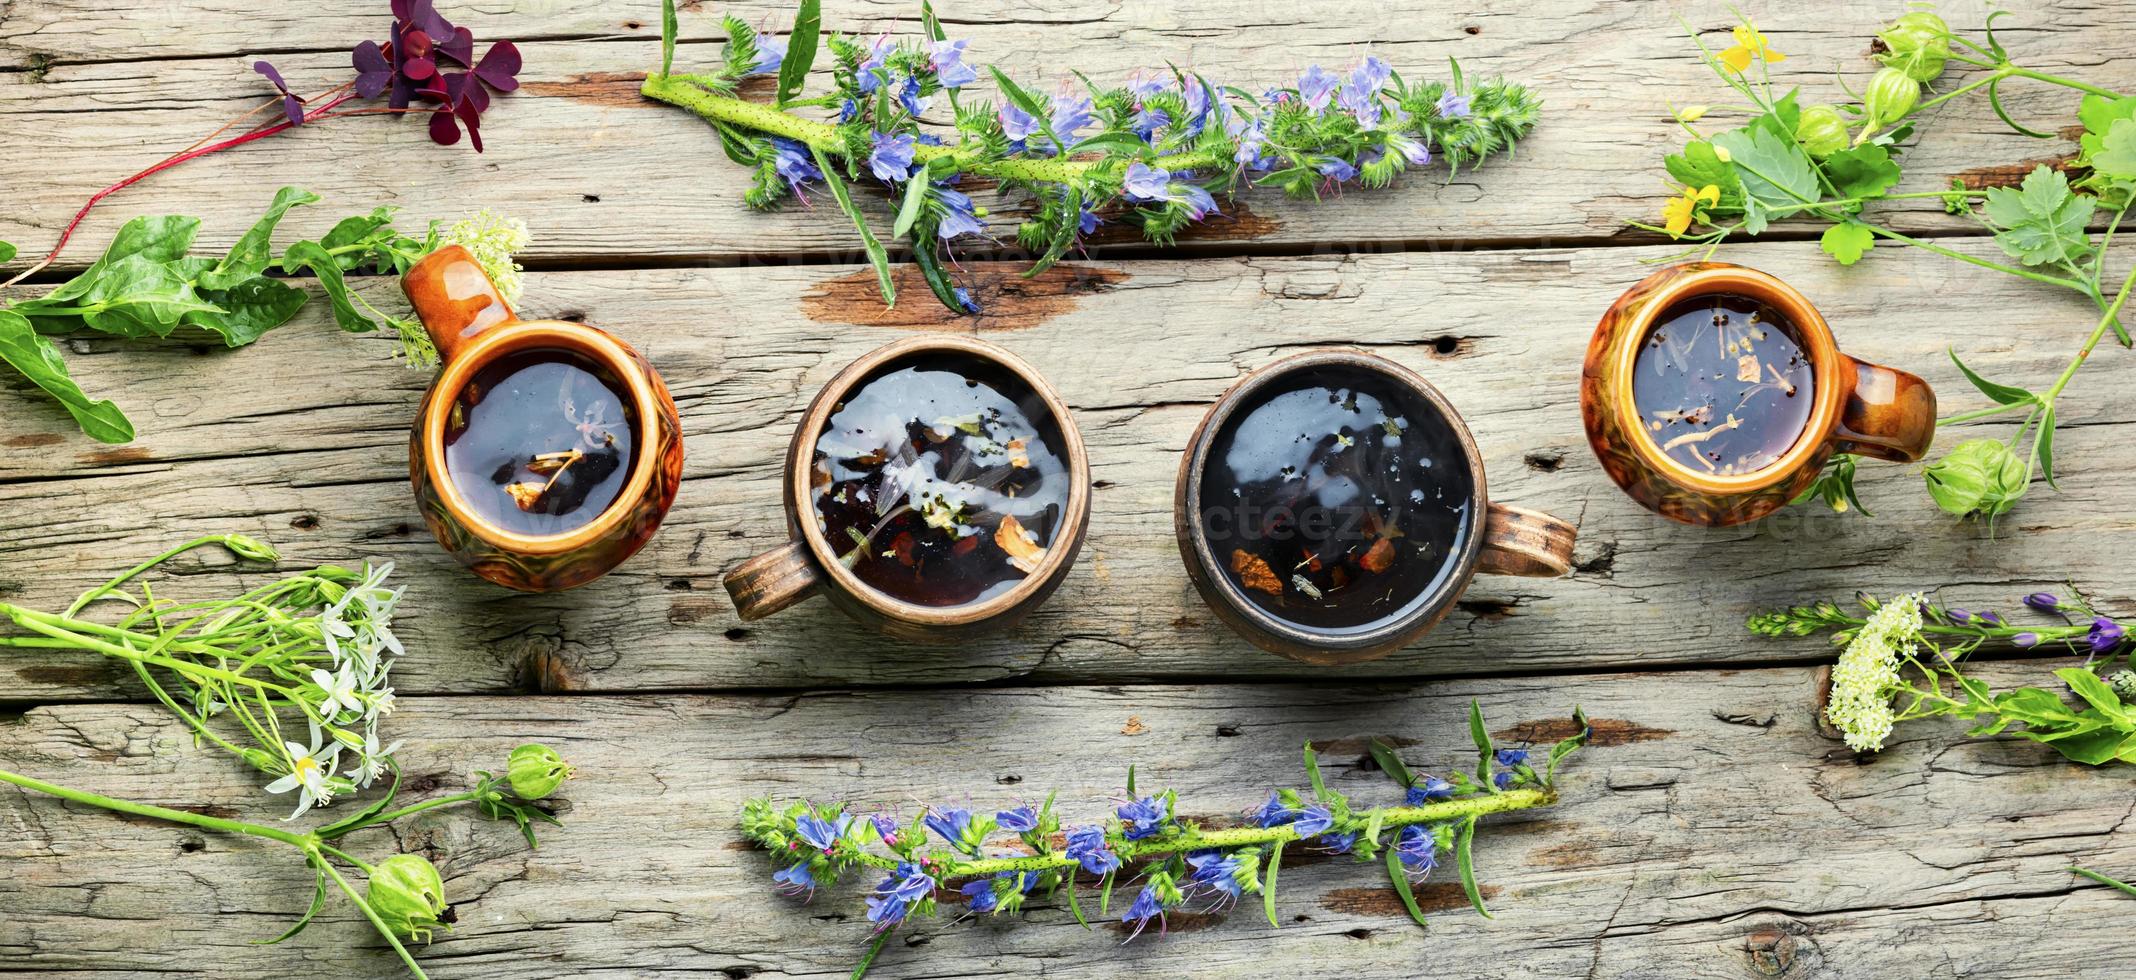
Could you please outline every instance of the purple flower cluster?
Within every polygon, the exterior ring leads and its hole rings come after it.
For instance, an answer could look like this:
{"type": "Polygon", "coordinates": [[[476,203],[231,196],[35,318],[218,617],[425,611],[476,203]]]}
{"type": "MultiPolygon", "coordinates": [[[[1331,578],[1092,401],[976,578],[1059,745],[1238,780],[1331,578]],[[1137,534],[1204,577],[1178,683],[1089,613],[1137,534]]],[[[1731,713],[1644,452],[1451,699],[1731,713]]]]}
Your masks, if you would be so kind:
{"type": "Polygon", "coordinates": [[[1199,221],[1208,213],[1220,213],[1210,192],[1200,186],[1183,179],[1175,181],[1167,169],[1152,167],[1139,161],[1130,165],[1125,176],[1123,191],[1129,200],[1148,203],[1181,203],[1191,220],[1199,221]]]}
{"type": "Polygon", "coordinates": [[[1095,875],[1102,875],[1122,867],[1122,861],[1110,847],[1103,828],[1098,826],[1085,826],[1069,829],[1066,833],[1066,856],[1077,861],[1086,872],[1095,875]]]}
{"type": "Polygon", "coordinates": [[[1405,799],[1405,806],[1420,806],[1430,802],[1447,799],[1452,796],[1454,789],[1451,783],[1439,778],[1426,775],[1408,788],[1405,799]]]}
{"type": "Polygon", "coordinates": [[[936,882],[919,864],[904,862],[887,878],[877,886],[875,893],[867,898],[867,917],[879,930],[889,928],[903,921],[915,905],[930,897],[936,888],[936,882]]]}
{"type": "Polygon", "coordinates": [[[1166,832],[1170,827],[1170,815],[1165,798],[1153,796],[1131,800],[1117,808],[1116,812],[1123,823],[1123,837],[1128,840],[1142,840],[1166,832]]]}
{"type": "Polygon", "coordinates": [[[1093,121],[1093,104],[1090,98],[1075,98],[1065,82],[1059,92],[1046,98],[1047,119],[1043,121],[1013,103],[1005,105],[996,113],[1012,153],[1031,151],[1052,154],[1076,142],[1078,132],[1093,121]],[[1049,138],[1033,144],[1032,138],[1043,132],[1049,138]]]}

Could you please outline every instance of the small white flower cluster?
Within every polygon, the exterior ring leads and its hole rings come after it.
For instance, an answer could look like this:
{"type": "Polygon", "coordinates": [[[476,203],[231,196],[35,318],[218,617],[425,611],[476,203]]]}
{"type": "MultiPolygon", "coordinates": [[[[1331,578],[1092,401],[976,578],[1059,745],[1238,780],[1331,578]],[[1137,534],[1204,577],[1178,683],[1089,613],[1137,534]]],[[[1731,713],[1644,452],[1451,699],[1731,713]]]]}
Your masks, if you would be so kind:
{"type": "Polygon", "coordinates": [[[1892,598],[1870,615],[1840,657],[1832,673],[1831,694],[1825,711],[1827,719],[1841,730],[1849,747],[1857,751],[1880,751],[1897,718],[1892,705],[1892,689],[1898,682],[1901,661],[1914,658],[1922,626],[1921,594],[1915,593],[1892,598]]]}
{"type": "Polygon", "coordinates": [[[403,592],[384,585],[394,566],[367,566],[362,580],[321,611],[317,619],[319,636],[332,658],[333,670],[313,668],[309,675],[321,698],[312,707],[318,719],[311,722],[309,746],[284,741],[288,773],[264,787],[270,795],[300,790],[298,807],[287,820],[333,801],[337,776],[361,790],[388,772],[391,757],[400,747],[399,741],[382,747],[377,732],[380,718],[394,710],[395,696],[389,681],[390,669],[405,649],[391,630],[392,613],[403,592]],[[346,773],[338,773],[343,748],[353,749],[357,755],[346,773]],[[330,738],[322,732],[321,721],[333,730],[330,738]],[[353,732],[361,728],[361,740],[353,732]]]}
{"type": "Polygon", "coordinates": [[[521,274],[524,269],[513,261],[513,254],[527,247],[531,239],[524,221],[503,217],[487,208],[470,217],[456,222],[446,228],[442,242],[464,247],[489,276],[501,295],[510,303],[517,304],[523,288],[521,274]]]}

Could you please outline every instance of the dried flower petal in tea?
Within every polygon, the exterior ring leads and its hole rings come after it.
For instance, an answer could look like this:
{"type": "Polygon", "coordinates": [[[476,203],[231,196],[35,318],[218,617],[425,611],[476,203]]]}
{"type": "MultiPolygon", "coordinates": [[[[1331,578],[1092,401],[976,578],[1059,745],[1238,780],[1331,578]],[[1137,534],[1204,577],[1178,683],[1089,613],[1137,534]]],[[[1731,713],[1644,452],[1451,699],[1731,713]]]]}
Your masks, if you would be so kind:
{"type": "Polygon", "coordinates": [[[634,462],[636,417],[622,386],[592,361],[562,350],[531,350],[504,356],[478,370],[457,397],[445,434],[446,467],[459,494],[484,520],[520,534],[551,535],[566,532],[595,520],[620,494],[634,462]]]}
{"type": "Polygon", "coordinates": [[[1662,312],[1637,353],[1633,374],[1633,398],[1648,437],[1669,459],[1701,473],[1723,477],[1748,475],[1771,465],[1792,447],[1806,427],[1814,400],[1812,366],[1795,333],[1797,328],[1772,307],[1738,295],[1708,295],[1682,300],[1662,312]]]}

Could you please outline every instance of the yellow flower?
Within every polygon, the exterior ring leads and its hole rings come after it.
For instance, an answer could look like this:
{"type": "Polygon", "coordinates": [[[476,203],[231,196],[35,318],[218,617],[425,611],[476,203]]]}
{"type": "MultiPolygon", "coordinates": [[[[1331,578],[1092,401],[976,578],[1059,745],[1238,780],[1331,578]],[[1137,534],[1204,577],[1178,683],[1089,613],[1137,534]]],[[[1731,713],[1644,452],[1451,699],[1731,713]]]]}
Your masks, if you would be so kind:
{"type": "Polygon", "coordinates": [[[1719,203],[1720,194],[1717,186],[1710,184],[1696,189],[1685,187],[1681,196],[1671,199],[1664,207],[1665,228],[1672,237],[1680,236],[1689,228],[1702,205],[1713,206],[1719,203]]]}
{"type": "Polygon", "coordinates": [[[1710,110],[1710,106],[1701,104],[1684,107],[1676,112],[1676,117],[1678,121],[1686,123],[1696,122],[1704,116],[1710,110]]]}
{"type": "Polygon", "coordinates": [[[1785,60],[1784,54],[1770,48],[1764,35],[1747,24],[1741,24],[1731,30],[1736,43],[1719,53],[1720,60],[1737,73],[1744,73],[1754,59],[1761,59],[1770,65],[1785,60]]]}

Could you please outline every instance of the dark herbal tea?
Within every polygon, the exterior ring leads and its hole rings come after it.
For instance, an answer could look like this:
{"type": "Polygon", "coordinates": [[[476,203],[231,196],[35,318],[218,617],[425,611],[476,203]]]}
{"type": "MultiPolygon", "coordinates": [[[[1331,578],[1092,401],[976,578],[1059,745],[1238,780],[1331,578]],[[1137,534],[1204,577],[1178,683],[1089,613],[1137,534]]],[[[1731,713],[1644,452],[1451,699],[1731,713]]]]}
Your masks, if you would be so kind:
{"type": "Polygon", "coordinates": [[[1636,354],[1632,394],[1645,432],[1666,457],[1688,468],[1714,476],[1744,476],[1771,465],[1790,449],[1804,430],[1814,403],[1812,366],[1800,342],[1796,327],[1773,307],[1742,296],[1715,293],[1674,303],[1658,318],[1636,354]]]}
{"type": "Polygon", "coordinates": [[[854,387],[835,408],[815,446],[812,494],[819,526],[834,553],[862,582],[898,600],[935,607],[962,606],[1008,592],[1040,567],[1060,527],[1070,493],[1067,465],[1060,455],[1061,438],[1043,401],[1011,372],[976,358],[931,357],[891,367],[854,387]]]}
{"type": "Polygon", "coordinates": [[[1404,617],[1437,592],[1472,530],[1474,482],[1459,436],[1435,407],[1415,392],[1374,372],[1317,366],[1278,377],[1238,407],[1212,442],[1202,482],[1200,522],[1211,550],[1232,581],[1260,608],[1299,627],[1328,634],[1366,632],[1404,617]]]}
{"type": "Polygon", "coordinates": [[[480,368],[458,394],[444,434],[446,468],[459,494],[482,520],[511,532],[540,536],[564,533],[593,521],[622,492],[634,458],[635,413],[623,387],[593,361],[567,351],[543,349],[507,354],[480,368]]]}

